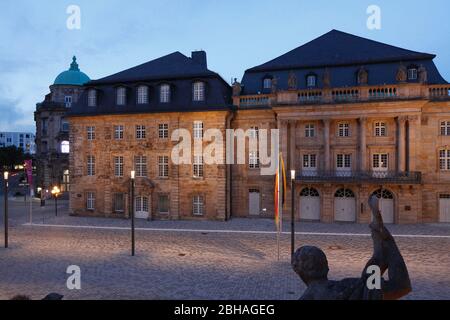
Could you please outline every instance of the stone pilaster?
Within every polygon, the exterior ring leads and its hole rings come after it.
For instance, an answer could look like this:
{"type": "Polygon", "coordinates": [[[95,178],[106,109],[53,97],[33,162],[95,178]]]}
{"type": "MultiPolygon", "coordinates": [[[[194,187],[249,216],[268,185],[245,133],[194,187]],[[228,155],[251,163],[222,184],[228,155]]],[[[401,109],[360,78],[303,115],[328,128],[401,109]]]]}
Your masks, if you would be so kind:
{"type": "Polygon", "coordinates": [[[325,119],[323,120],[324,128],[324,138],[323,136],[324,142],[324,158],[325,156],[324,163],[324,169],[328,171],[331,170],[330,147],[330,121],[329,119],[325,119]]]}
{"type": "Polygon", "coordinates": [[[397,137],[398,138],[397,145],[397,170],[400,171],[405,171],[406,149],[406,122],[407,118],[403,116],[401,116],[397,118],[397,128],[398,132],[397,137]]]}
{"type": "Polygon", "coordinates": [[[361,117],[360,119],[359,117],[359,149],[360,153],[359,158],[359,168],[362,172],[366,170],[367,159],[367,155],[366,134],[366,124],[367,120],[365,117],[361,117]]]}

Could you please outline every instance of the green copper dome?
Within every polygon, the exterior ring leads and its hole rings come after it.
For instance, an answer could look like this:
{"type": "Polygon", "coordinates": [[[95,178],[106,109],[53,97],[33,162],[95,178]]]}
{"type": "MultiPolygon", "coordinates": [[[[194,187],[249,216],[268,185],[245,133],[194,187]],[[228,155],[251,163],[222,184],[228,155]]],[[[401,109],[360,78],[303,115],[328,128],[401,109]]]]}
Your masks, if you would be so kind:
{"type": "Polygon", "coordinates": [[[76,61],[76,57],[74,55],[72,63],[70,64],[70,69],[59,74],[56,78],[54,82],[54,85],[76,85],[80,86],[90,81],[90,79],[85,73],[81,72],[78,65],[76,61]]]}

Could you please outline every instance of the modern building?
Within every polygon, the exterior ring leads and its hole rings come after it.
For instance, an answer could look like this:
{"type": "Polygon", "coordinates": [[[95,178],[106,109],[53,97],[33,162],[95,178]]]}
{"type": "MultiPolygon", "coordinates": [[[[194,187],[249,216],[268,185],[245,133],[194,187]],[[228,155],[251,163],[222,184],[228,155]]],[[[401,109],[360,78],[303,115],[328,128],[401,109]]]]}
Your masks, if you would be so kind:
{"type": "Polygon", "coordinates": [[[35,134],[28,132],[0,132],[0,147],[4,147],[15,146],[21,149],[25,152],[23,153],[34,154],[35,152],[35,134]]]}
{"type": "Polygon", "coordinates": [[[69,166],[69,153],[70,149],[69,140],[69,123],[66,116],[67,112],[78,99],[83,90],[82,86],[90,80],[88,76],[80,70],[75,57],[74,58],[68,70],[61,73],[57,76],[54,82],[50,87],[50,93],[46,95],[43,102],[37,103],[34,115],[36,124],[36,141],[37,181],[35,185],[45,190],[50,188],[55,185],[59,185],[62,192],[66,192],[70,189],[69,166]]]}
{"type": "Polygon", "coordinates": [[[137,187],[134,201],[137,217],[156,219],[212,219],[225,220],[231,217],[274,217],[274,176],[261,176],[260,154],[245,147],[247,163],[243,164],[206,164],[202,158],[192,158],[190,164],[176,165],[170,160],[175,143],[170,138],[175,129],[186,129],[195,138],[202,138],[206,129],[217,129],[225,135],[225,129],[250,130],[249,140],[258,138],[263,129],[278,129],[280,133],[280,147],[287,169],[297,170],[295,190],[289,190],[285,217],[289,217],[291,196],[295,196],[296,219],[313,221],[366,223],[370,221],[369,198],[373,193],[382,199],[382,210],[386,223],[450,222],[450,85],[442,78],[433,62],[434,55],[406,50],[334,30],[318,38],[262,65],[247,70],[241,82],[235,81],[232,90],[218,74],[207,70],[205,52],[194,52],[191,58],[175,53],[99,80],[87,83],[78,102],[70,111],[70,173],[73,184],[70,194],[72,214],[128,217],[130,201],[130,172],[135,169],[137,187]]]}

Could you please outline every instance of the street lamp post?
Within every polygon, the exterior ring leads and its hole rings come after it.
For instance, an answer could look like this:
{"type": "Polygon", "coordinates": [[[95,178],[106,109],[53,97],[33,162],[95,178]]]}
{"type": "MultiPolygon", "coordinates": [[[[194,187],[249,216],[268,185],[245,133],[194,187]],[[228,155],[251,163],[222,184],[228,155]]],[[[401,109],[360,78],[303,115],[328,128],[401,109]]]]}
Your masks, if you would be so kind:
{"type": "Polygon", "coordinates": [[[55,199],[55,216],[57,216],[57,199],[60,192],[60,189],[56,186],[54,186],[51,192],[55,199]]]}
{"type": "Polygon", "coordinates": [[[291,170],[291,257],[293,257],[295,249],[295,177],[296,173],[295,170],[291,170]]]}
{"type": "Polygon", "coordinates": [[[132,246],[131,251],[131,255],[135,257],[135,207],[135,201],[134,197],[135,189],[135,171],[131,171],[131,203],[130,207],[131,213],[130,211],[131,223],[131,244],[132,246]]]}
{"type": "Polygon", "coordinates": [[[5,227],[4,234],[5,237],[4,242],[5,248],[8,248],[8,183],[9,173],[10,172],[6,171],[4,173],[4,229],[5,227]]]}

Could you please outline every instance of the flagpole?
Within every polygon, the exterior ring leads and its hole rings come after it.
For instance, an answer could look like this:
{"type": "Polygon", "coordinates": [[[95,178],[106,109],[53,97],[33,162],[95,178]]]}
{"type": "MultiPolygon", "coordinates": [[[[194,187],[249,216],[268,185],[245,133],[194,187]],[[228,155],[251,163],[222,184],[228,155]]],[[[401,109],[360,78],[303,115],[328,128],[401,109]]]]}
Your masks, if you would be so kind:
{"type": "Polygon", "coordinates": [[[278,159],[278,166],[277,171],[278,169],[277,180],[277,191],[278,203],[277,201],[278,208],[278,212],[277,241],[277,258],[279,262],[280,260],[280,242],[281,222],[281,216],[280,207],[281,199],[280,195],[281,187],[281,174],[280,176],[281,170],[281,164],[280,160],[281,156],[280,152],[278,159]]]}

